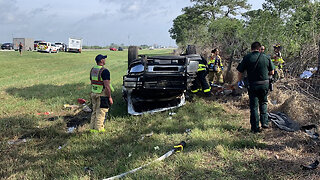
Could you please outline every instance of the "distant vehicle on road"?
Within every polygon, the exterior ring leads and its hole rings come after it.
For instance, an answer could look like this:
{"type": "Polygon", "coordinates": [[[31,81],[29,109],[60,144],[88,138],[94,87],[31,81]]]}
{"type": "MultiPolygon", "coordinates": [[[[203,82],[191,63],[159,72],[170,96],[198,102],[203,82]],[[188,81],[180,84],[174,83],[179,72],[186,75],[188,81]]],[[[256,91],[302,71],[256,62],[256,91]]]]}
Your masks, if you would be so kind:
{"type": "Polygon", "coordinates": [[[1,45],[1,49],[4,50],[5,49],[12,50],[13,48],[13,43],[5,43],[1,45]]]}
{"type": "Polygon", "coordinates": [[[35,40],[34,43],[34,50],[37,50],[38,43],[43,42],[45,41],[41,40],[35,40]]]}
{"type": "Polygon", "coordinates": [[[110,51],[117,51],[117,49],[115,48],[110,48],[110,51]]]}
{"type": "Polygon", "coordinates": [[[59,50],[60,51],[64,51],[66,46],[66,44],[62,42],[56,42],[55,45],[59,50]]]}
{"type": "Polygon", "coordinates": [[[123,51],[123,49],[124,48],[120,47],[119,46],[118,51],[123,51]]]}
{"type": "Polygon", "coordinates": [[[39,52],[43,52],[54,53],[58,53],[59,49],[53,44],[49,42],[40,42],[39,44],[38,42],[37,51],[39,52]]]}
{"type": "Polygon", "coordinates": [[[80,38],[69,38],[69,40],[67,50],[69,52],[74,52],[81,53],[82,49],[82,39],[80,38]]]}

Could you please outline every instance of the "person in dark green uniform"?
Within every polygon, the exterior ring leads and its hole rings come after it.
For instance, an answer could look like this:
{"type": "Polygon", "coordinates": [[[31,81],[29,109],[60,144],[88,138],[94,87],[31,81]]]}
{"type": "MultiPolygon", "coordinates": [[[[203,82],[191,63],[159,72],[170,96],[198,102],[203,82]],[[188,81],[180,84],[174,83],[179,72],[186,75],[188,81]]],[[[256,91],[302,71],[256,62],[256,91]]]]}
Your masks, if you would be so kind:
{"type": "Polygon", "coordinates": [[[237,69],[239,72],[238,80],[240,81],[242,78],[242,74],[247,70],[248,78],[248,83],[249,85],[248,90],[250,102],[250,117],[251,131],[255,133],[261,132],[259,125],[259,119],[261,123],[262,128],[269,128],[268,122],[267,107],[267,97],[269,89],[269,76],[274,74],[274,69],[275,69],[274,65],[268,56],[267,57],[264,53],[260,53],[259,50],[261,48],[261,44],[258,42],[254,42],[251,46],[252,52],[245,56],[242,61],[238,66],[237,69]],[[258,108],[259,106],[260,116],[259,118],[258,108]]]}

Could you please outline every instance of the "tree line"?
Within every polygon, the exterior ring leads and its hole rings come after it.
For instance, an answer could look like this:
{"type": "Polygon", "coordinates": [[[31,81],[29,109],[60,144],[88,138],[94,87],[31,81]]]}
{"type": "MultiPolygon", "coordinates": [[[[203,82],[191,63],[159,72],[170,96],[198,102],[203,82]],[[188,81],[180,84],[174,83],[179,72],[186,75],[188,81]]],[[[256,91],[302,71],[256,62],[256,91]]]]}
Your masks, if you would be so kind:
{"type": "Polygon", "coordinates": [[[179,47],[184,47],[188,44],[193,44],[201,48],[213,48],[218,47],[227,55],[244,56],[250,49],[250,44],[255,41],[261,42],[271,54],[273,50],[272,45],[278,43],[283,47],[282,54],[289,66],[295,67],[297,71],[311,65],[320,65],[320,61],[318,61],[318,50],[320,27],[320,2],[317,0],[267,0],[262,4],[262,8],[257,10],[251,10],[251,6],[247,2],[247,0],[190,0],[194,5],[182,9],[183,13],[174,19],[172,28],[169,31],[170,35],[176,42],[179,47]]]}

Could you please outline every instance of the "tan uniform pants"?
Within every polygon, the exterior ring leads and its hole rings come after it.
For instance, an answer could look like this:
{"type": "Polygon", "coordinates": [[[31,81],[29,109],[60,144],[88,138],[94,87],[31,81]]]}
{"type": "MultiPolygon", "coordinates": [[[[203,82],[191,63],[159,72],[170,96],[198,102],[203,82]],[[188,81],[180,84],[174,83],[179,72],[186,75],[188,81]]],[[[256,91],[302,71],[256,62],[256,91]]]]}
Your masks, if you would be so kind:
{"type": "Polygon", "coordinates": [[[92,107],[92,112],[90,125],[90,129],[100,130],[104,130],[104,124],[106,113],[108,112],[109,108],[100,108],[100,96],[103,96],[104,94],[104,92],[100,93],[102,94],[91,93],[92,107]]]}
{"type": "Polygon", "coordinates": [[[279,77],[280,78],[284,78],[284,74],[283,69],[277,69],[277,70],[279,77]]]}
{"type": "Polygon", "coordinates": [[[208,75],[208,81],[213,84],[214,83],[218,83],[216,82],[223,83],[223,72],[224,71],[220,70],[217,72],[210,71],[208,75]]]}

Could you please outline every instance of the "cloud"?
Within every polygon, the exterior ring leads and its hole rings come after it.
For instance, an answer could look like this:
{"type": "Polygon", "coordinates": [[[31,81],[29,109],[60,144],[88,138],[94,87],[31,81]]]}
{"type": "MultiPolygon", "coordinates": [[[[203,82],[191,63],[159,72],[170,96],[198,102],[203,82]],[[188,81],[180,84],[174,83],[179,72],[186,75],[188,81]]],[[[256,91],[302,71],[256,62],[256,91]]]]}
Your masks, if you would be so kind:
{"type": "Polygon", "coordinates": [[[87,45],[105,45],[113,42],[119,44],[123,43],[128,44],[148,44],[170,42],[168,31],[174,18],[181,13],[181,9],[188,4],[189,0],[176,0],[172,1],[150,0],[95,0],[79,2],[78,0],[56,0],[56,2],[39,0],[0,0],[0,25],[6,28],[0,28],[0,42],[9,41],[13,37],[29,37],[49,41],[59,41],[66,42],[69,37],[82,37],[87,45]]]}
{"type": "Polygon", "coordinates": [[[20,21],[18,17],[19,17],[19,14],[16,14],[15,10],[17,9],[16,2],[16,0],[8,1],[4,0],[0,0],[0,24],[8,24],[13,23],[17,21],[20,21]]]}

